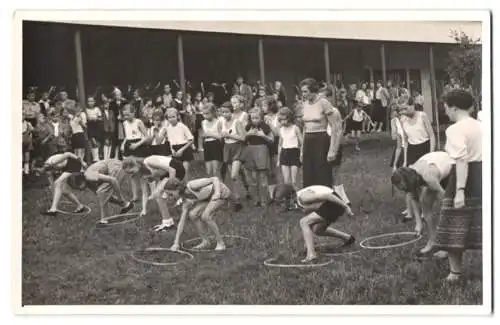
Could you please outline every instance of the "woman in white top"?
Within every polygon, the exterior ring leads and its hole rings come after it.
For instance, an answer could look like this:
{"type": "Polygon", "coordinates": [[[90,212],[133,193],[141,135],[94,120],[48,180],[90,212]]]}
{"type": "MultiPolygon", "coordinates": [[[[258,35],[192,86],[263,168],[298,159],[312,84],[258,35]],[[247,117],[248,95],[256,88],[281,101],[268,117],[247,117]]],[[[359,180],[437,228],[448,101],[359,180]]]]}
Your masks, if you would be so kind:
{"type": "Polygon", "coordinates": [[[412,98],[401,98],[398,104],[400,109],[402,125],[408,143],[407,154],[407,162],[409,165],[413,164],[422,156],[435,150],[435,136],[429,119],[425,112],[416,111],[412,98]]]}
{"type": "Polygon", "coordinates": [[[180,242],[181,236],[184,230],[185,223],[188,216],[195,224],[198,232],[202,240],[200,244],[194,247],[194,249],[206,249],[210,246],[210,242],[206,232],[205,225],[215,235],[216,244],[215,251],[222,251],[226,249],[225,243],[214,218],[217,212],[224,206],[231,196],[231,192],[227,186],[217,177],[194,179],[185,185],[184,183],[174,179],[169,179],[165,186],[165,194],[169,203],[172,204],[182,198],[182,211],[174,242],[170,249],[177,250],[180,248],[180,242]]]}
{"type": "Polygon", "coordinates": [[[422,234],[423,228],[422,218],[426,222],[429,233],[429,238],[425,247],[421,249],[418,255],[422,256],[430,253],[435,242],[436,234],[435,224],[432,218],[432,209],[437,199],[443,197],[448,181],[451,170],[454,162],[446,152],[440,151],[435,151],[427,154],[423,156],[414,164],[408,167],[402,167],[397,169],[391,177],[391,181],[394,186],[411,196],[411,207],[408,211],[410,217],[415,216],[416,220],[416,226],[415,230],[418,234],[422,234]]]}
{"type": "Polygon", "coordinates": [[[447,281],[454,282],[460,279],[461,271],[461,262],[464,249],[482,249],[482,126],[480,122],[471,117],[469,112],[475,101],[470,93],[461,89],[452,89],[444,98],[446,113],[454,124],[447,128],[445,150],[455,162],[450,173],[450,177],[441,208],[440,219],[437,229],[436,242],[433,248],[448,251],[450,270],[447,281]]]}
{"type": "Polygon", "coordinates": [[[201,123],[202,131],[201,135],[203,138],[203,148],[206,170],[209,177],[221,177],[220,173],[221,165],[223,158],[223,145],[221,140],[222,136],[222,123],[216,116],[216,108],[214,104],[208,103],[203,107],[202,111],[204,119],[201,123]]]}

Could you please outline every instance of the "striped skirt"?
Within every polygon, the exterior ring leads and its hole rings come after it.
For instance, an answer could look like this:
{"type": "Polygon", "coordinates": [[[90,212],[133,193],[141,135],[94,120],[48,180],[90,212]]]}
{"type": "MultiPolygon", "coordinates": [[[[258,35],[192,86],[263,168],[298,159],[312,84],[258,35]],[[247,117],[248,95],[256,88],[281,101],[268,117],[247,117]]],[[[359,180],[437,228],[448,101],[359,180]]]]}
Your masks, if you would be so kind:
{"type": "Polygon", "coordinates": [[[468,164],[468,174],[467,183],[464,191],[465,199],[465,206],[462,208],[454,208],[454,199],[456,191],[456,170],[454,165],[451,171],[445,195],[442,203],[439,222],[436,231],[436,241],[435,248],[442,250],[453,249],[482,249],[482,162],[472,162],[468,164]]]}

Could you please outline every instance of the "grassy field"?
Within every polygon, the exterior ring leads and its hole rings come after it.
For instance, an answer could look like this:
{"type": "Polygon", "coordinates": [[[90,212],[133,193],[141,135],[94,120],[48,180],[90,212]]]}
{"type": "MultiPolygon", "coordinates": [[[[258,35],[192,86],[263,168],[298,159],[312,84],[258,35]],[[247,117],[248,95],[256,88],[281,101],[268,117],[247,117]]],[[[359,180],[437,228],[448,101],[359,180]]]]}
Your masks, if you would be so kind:
{"type": "MultiPolygon", "coordinates": [[[[443,280],[448,272],[447,260],[416,261],[412,256],[425,242],[425,238],[416,243],[399,248],[383,250],[361,250],[356,254],[335,256],[333,262],[325,267],[310,269],[285,269],[267,267],[262,263],[269,258],[277,258],[277,262],[298,263],[305,254],[298,221],[302,215],[299,211],[281,212],[280,208],[272,209],[268,216],[262,216],[262,211],[248,204],[237,214],[228,209],[219,215],[218,222],[224,234],[244,236],[250,240],[227,238],[228,249],[225,253],[205,252],[193,253],[194,259],[187,261],[185,256],[169,253],[157,253],[147,258],[168,261],[183,261],[177,266],[153,266],[137,263],[129,254],[131,250],[153,246],[169,247],[173,243],[174,231],[157,234],[150,229],[161,220],[156,208],[150,209],[150,214],[143,219],[110,229],[92,229],[99,217],[94,195],[89,192],[80,193],[81,198],[93,211],[86,216],[65,216],[49,217],[40,215],[39,211],[47,202],[47,189],[33,188],[23,192],[22,300],[24,305],[67,304],[318,304],[482,304],[482,261],[480,252],[470,251],[464,255],[464,284],[448,285],[443,280]]],[[[336,183],[343,183],[352,202],[355,218],[341,218],[335,227],[353,234],[360,241],[367,237],[385,233],[413,230],[413,223],[401,224],[395,216],[405,207],[401,193],[391,193],[389,160],[392,152],[389,139],[368,137],[361,144],[361,152],[354,152],[352,145],[347,145],[336,183]]],[[[195,226],[188,222],[183,240],[196,237],[195,226]]],[[[194,165],[194,175],[203,175],[202,163],[198,161],[194,165]]],[[[317,243],[330,244],[335,242],[321,239],[317,243]]],[[[322,255],[322,261],[330,258],[322,255]]]]}

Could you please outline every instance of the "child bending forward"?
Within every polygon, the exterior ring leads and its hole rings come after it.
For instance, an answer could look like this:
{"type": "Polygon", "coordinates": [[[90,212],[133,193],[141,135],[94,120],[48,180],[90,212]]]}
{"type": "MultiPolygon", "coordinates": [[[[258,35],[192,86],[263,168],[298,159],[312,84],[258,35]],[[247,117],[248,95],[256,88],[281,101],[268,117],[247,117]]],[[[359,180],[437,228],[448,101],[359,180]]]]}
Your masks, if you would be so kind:
{"type": "Polygon", "coordinates": [[[217,244],[215,248],[216,251],[223,251],[226,247],[217,225],[214,219],[215,213],[220,210],[231,196],[231,190],[216,177],[192,180],[185,185],[177,179],[169,178],[164,188],[168,203],[172,204],[181,198],[183,200],[182,211],[176,234],[174,243],[170,249],[177,250],[180,248],[180,238],[183,232],[187,215],[194,222],[202,241],[195,249],[204,249],[210,246],[209,238],[205,230],[205,225],[214,233],[217,244]]]}

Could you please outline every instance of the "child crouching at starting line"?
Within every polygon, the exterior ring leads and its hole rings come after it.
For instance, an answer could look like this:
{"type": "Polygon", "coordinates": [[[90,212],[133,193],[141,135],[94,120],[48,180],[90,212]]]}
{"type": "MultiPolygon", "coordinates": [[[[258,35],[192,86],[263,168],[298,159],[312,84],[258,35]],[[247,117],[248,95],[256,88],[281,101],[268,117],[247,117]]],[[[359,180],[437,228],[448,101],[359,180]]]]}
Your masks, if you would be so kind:
{"type": "MultiPolygon", "coordinates": [[[[355,236],[345,233],[336,229],[331,226],[337,219],[345,214],[351,217],[355,216],[346,200],[341,198],[344,193],[338,193],[333,189],[326,186],[318,185],[314,185],[302,189],[296,192],[297,203],[303,210],[307,214],[299,222],[302,231],[307,253],[306,258],[302,260],[302,263],[310,263],[318,257],[314,247],[314,235],[338,238],[344,240],[344,247],[355,243],[355,236]]],[[[276,187],[273,194],[273,201],[279,200],[289,197],[295,193],[295,191],[291,185],[287,184],[281,184],[276,187]]]]}
{"type": "Polygon", "coordinates": [[[226,249],[225,243],[217,225],[214,219],[216,213],[224,206],[231,196],[231,192],[227,186],[216,177],[191,180],[186,184],[174,178],[169,178],[165,185],[164,190],[168,203],[173,204],[182,198],[182,211],[176,234],[174,243],[171,247],[172,250],[180,250],[180,239],[184,229],[186,218],[189,216],[194,223],[202,240],[202,242],[193,249],[206,249],[210,244],[209,238],[205,230],[206,225],[215,236],[217,244],[215,248],[216,251],[222,251],[226,249]]]}

